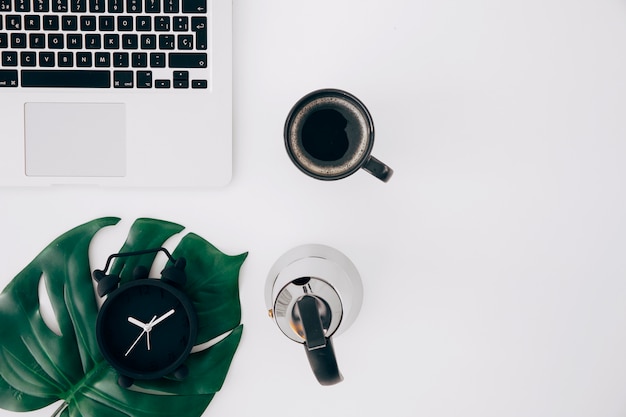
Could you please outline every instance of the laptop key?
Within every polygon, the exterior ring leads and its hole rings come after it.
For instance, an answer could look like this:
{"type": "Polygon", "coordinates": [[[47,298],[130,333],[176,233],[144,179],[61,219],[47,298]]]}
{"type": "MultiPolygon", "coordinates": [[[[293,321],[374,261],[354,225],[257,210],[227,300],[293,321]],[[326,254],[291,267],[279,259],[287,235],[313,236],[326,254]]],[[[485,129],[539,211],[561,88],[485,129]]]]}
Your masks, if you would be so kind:
{"type": "Polygon", "coordinates": [[[77,16],[67,15],[61,19],[61,26],[63,31],[76,31],[78,28],[78,21],[77,16]]]}
{"type": "Polygon", "coordinates": [[[111,16],[99,16],[99,30],[102,31],[113,31],[114,29],[114,25],[115,19],[111,16]]]}
{"type": "Polygon", "coordinates": [[[91,67],[92,65],[93,58],[91,53],[89,52],[77,52],[76,57],[76,66],[79,67],[91,67]]]}
{"type": "Polygon", "coordinates": [[[58,55],[58,66],[61,67],[73,67],[74,61],[74,56],[72,52],[59,52],[58,55]]]}
{"type": "Polygon", "coordinates": [[[45,46],[45,35],[41,33],[30,33],[29,36],[29,45],[31,49],[43,49],[45,46]]]}
{"type": "Polygon", "coordinates": [[[43,29],[47,31],[55,31],[59,29],[59,16],[55,15],[45,15],[43,18],[43,29]]]}
{"type": "Polygon", "coordinates": [[[55,63],[55,54],[52,52],[39,52],[39,65],[42,67],[54,67],[55,63]]]}
{"type": "Polygon", "coordinates": [[[11,33],[11,46],[12,48],[21,49],[26,48],[26,34],[24,33],[11,33]]]}
{"type": "Polygon", "coordinates": [[[174,35],[165,35],[161,34],[160,36],[159,34],[159,48],[162,50],[173,50],[175,47],[175,39],[174,35]]]}
{"type": "Polygon", "coordinates": [[[0,70],[0,87],[18,87],[18,70],[0,70]]]}
{"type": "Polygon", "coordinates": [[[85,45],[87,49],[101,49],[101,35],[99,34],[87,34],[85,37],[85,45]]]}
{"type": "Polygon", "coordinates": [[[110,71],[106,70],[21,70],[21,81],[22,87],[58,87],[81,88],[111,88],[110,71]]]}
{"type": "Polygon", "coordinates": [[[36,66],[37,62],[36,61],[36,53],[34,52],[21,52],[20,55],[20,63],[22,67],[32,67],[36,66]]]}
{"type": "Polygon", "coordinates": [[[137,74],[137,88],[152,88],[152,72],[150,71],[138,71],[137,74]]]}
{"type": "Polygon", "coordinates": [[[36,30],[40,30],[41,26],[40,17],[39,15],[26,15],[24,19],[24,26],[25,30],[29,31],[36,30]]]}
{"type": "Polygon", "coordinates": [[[178,16],[173,18],[173,30],[179,32],[181,32],[188,31],[189,27],[189,20],[187,16],[178,16]]]}
{"type": "Polygon", "coordinates": [[[80,21],[80,26],[82,31],[95,31],[96,29],[96,16],[81,16],[80,21]]]}
{"type": "Polygon", "coordinates": [[[125,52],[117,52],[113,53],[113,66],[118,68],[125,67],[129,67],[130,62],[129,59],[129,54],[125,52]]]}
{"type": "Polygon", "coordinates": [[[159,13],[160,11],[160,1],[158,0],[146,0],[145,3],[145,12],[148,13],[159,13]]]}
{"type": "Polygon", "coordinates": [[[126,7],[128,12],[133,13],[141,13],[142,11],[142,1],[140,0],[127,0],[127,4],[126,7]]]}
{"type": "Polygon", "coordinates": [[[167,13],[178,13],[179,11],[179,1],[177,0],[164,0],[164,12],[167,13]]]}
{"type": "Polygon", "coordinates": [[[208,88],[208,84],[207,80],[192,80],[192,88],[197,89],[206,89],[208,88]]]}
{"type": "Polygon", "coordinates": [[[133,79],[134,75],[133,71],[114,71],[114,88],[132,88],[134,85],[134,81],[133,79]]]}
{"type": "Polygon", "coordinates": [[[173,85],[175,89],[188,88],[189,86],[189,72],[187,71],[174,71],[173,76],[173,85]]]}
{"type": "Polygon", "coordinates": [[[168,16],[158,16],[160,17],[155,17],[154,26],[156,31],[163,32],[171,31],[170,30],[170,17],[168,16]]]}
{"type": "Polygon", "coordinates": [[[123,11],[123,4],[122,0],[108,0],[108,12],[111,13],[122,13],[123,11]]]}
{"type": "Polygon", "coordinates": [[[95,55],[95,66],[98,67],[110,67],[111,65],[111,60],[110,53],[108,52],[96,52],[95,55]]]}
{"type": "Polygon", "coordinates": [[[17,52],[15,51],[4,51],[3,53],[2,51],[2,56],[1,63],[2,61],[2,66],[7,66],[11,67],[16,66],[18,65],[17,60],[17,52]]]}
{"type": "Polygon", "coordinates": [[[155,87],[159,89],[163,89],[170,88],[170,80],[162,79],[158,79],[160,80],[155,80],[155,87]]]}
{"type": "Polygon", "coordinates": [[[205,13],[207,9],[207,0],[182,0],[182,7],[183,13],[205,13]]]}
{"type": "Polygon", "coordinates": [[[53,0],[52,5],[52,10],[55,12],[67,12],[68,10],[68,0],[53,0]]]}
{"type": "Polygon", "coordinates": [[[150,66],[153,67],[160,68],[164,68],[165,66],[165,53],[150,53],[150,66]]]}
{"type": "Polygon", "coordinates": [[[15,3],[15,10],[19,12],[30,12],[30,2],[27,0],[16,0],[15,3]]]}
{"type": "Polygon", "coordinates": [[[168,58],[169,68],[207,68],[207,53],[169,53],[168,58]]]}
{"type": "Polygon", "coordinates": [[[89,11],[92,13],[101,13],[105,12],[106,2],[103,0],[89,0],[89,11]]]}
{"type": "Polygon", "coordinates": [[[20,30],[21,28],[21,15],[6,15],[6,29],[9,30],[20,30]]]}
{"type": "Polygon", "coordinates": [[[50,9],[49,0],[34,0],[33,9],[33,11],[38,12],[49,12],[50,9]]]}
{"type": "Polygon", "coordinates": [[[196,33],[196,49],[201,50],[206,50],[208,45],[208,38],[207,17],[192,17],[191,21],[191,25],[192,31],[196,33]]]}
{"type": "Polygon", "coordinates": [[[85,13],[87,9],[87,5],[86,0],[69,0],[71,1],[70,9],[72,12],[85,13]]]}
{"type": "Polygon", "coordinates": [[[144,32],[145,31],[151,31],[152,27],[152,22],[150,17],[148,16],[137,16],[136,19],[136,30],[144,32]]]}

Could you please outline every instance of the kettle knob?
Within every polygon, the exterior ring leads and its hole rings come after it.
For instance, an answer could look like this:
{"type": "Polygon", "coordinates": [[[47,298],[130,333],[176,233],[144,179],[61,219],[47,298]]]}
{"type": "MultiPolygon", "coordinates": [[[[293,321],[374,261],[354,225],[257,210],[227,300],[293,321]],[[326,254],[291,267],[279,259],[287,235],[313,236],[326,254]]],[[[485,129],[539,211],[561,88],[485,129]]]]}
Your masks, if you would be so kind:
{"type": "Polygon", "coordinates": [[[301,324],[304,335],[305,342],[304,347],[310,365],[318,381],[322,385],[333,385],[342,381],[343,377],[339,370],[331,339],[325,336],[321,317],[316,297],[309,295],[304,295],[297,300],[294,310],[300,316],[301,324]]]}

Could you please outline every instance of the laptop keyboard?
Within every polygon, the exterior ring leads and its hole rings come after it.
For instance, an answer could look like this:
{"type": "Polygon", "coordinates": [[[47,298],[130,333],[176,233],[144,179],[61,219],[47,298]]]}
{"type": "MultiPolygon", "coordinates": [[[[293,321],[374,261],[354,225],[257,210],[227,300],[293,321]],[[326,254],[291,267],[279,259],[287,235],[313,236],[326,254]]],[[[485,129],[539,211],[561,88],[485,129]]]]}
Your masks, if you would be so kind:
{"type": "Polygon", "coordinates": [[[208,82],[208,41],[207,0],[0,0],[0,87],[15,88],[108,88],[141,89],[206,89],[208,82]]]}

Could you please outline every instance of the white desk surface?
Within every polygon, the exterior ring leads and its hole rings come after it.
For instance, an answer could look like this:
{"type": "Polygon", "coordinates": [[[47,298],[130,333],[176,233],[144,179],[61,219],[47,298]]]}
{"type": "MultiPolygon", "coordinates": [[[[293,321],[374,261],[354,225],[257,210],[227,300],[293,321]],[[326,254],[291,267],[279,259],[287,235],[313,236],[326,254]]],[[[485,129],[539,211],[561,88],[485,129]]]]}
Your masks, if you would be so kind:
{"type": "MultiPolygon", "coordinates": [[[[152,217],[179,222],[231,255],[250,251],[240,275],[244,335],[224,386],[203,416],[297,416],[560,417],[626,416],[626,2],[619,0],[553,0],[501,1],[421,0],[352,1],[234,0],[234,177],[229,187],[210,190],[0,189],[2,287],[54,238],[82,222],[111,214],[125,219],[115,229],[118,250],[133,219],[152,217]],[[325,243],[350,256],[362,275],[365,297],[361,314],[351,329],[335,339],[336,355],[346,381],[332,387],[320,387],[314,379],[301,347],[285,338],[267,316],[263,296],[266,273],[284,251],[302,243],[325,243]],[[363,100],[373,114],[377,135],[373,154],[396,170],[387,185],[363,172],[331,184],[306,177],[293,166],[284,152],[282,133],[285,116],[294,102],[307,92],[324,87],[344,88],[363,100]]],[[[28,415],[50,415],[49,409],[28,415]]]]}

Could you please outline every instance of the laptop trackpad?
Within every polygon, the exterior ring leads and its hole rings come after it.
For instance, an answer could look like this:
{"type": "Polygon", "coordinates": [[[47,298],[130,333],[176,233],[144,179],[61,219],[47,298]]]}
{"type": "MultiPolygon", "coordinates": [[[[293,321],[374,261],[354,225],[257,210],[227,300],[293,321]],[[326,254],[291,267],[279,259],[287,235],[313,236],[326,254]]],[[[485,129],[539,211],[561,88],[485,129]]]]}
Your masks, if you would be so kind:
{"type": "Polygon", "coordinates": [[[125,104],[115,103],[25,103],[25,158],[26,176],[53,176],[120,177],[126,175],[126,125],[125,104]]]}

